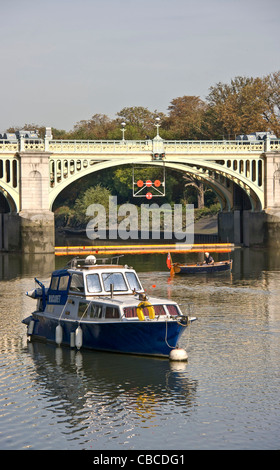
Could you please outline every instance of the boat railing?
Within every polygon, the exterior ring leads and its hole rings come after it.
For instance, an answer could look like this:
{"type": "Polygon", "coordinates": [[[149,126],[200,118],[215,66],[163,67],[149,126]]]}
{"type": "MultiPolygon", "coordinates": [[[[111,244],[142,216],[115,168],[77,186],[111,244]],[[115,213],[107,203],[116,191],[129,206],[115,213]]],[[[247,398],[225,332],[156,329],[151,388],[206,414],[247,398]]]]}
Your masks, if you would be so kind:
{"type": "Polygon", "coordinates": [[[119,259],[125,255],[118,255],[111,257],[97,258],[93,255],[90,255],[85,258],[74,257],[74,258],[70,260],[67,264],[67,268],[72,268],[89,267],[101,265],[119,265],[119,259]]]}

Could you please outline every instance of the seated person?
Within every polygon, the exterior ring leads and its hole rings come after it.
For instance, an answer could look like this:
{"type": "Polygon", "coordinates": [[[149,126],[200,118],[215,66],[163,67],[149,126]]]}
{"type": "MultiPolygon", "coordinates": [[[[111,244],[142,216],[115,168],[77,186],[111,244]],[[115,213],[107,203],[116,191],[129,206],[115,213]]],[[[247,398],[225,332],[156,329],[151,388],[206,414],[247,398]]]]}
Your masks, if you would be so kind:
{"type": "Polygon", "coordinates": [[[206,258],[204,262],[204,264],[206,263],[208,265],[213,265],[214,263],[214,259],[212,257],[208,252],[205,252],[205,258],[206,258]]]}

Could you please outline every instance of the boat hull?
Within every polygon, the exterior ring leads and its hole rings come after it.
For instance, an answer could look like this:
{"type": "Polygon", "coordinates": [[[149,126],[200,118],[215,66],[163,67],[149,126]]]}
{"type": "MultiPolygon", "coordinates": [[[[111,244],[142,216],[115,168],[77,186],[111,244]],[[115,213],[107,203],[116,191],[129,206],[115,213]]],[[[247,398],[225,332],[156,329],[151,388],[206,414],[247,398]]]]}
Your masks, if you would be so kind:
{"type": "Polygon", "coordinates": [[[95,350],[131,354],[154,356],[168,357],[171,350],[177,346],[178,341],[187,326],[179,323],[175,320],[169,321],[127,321],[105,322],[81,322],[65,320],[61,320],[49,318],[36,312],[24,322],[28,325],[32,319],[34,322],[32,333],[28,335],[33,339],[37,339],[50,342],[56,342],[56,327],[60,324],[62,328],[62,340],[61,344],[67,346],[71,346],[71,333],[75,333],[78,326],[82,328],[82,347],[95,350]]]}
{"type": "Polygon", "coordinates": [[[174,265],[174,270],[176,274],[189,274],[210,273],[221,272],[230,271],[232,267],[232,260],[224,262],[218,262],[212,265],[202,264],[195,265],[179,264],[179,263],[174,265]]]}

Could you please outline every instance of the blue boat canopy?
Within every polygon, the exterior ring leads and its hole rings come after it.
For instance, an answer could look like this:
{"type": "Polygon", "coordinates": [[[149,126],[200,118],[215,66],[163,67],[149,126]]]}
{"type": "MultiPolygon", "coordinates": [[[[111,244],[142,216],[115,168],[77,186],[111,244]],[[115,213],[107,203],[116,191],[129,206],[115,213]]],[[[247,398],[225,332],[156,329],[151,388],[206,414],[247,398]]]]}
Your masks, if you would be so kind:
{"type": "Polygon", "coordinates": [[[60,269],[62,270],[57,270],[52,273],[52,276],[49,289],[48,290],[48,304],[65,304],[67,300],[68,293],[71,276],[67,269],[60,269]]]}

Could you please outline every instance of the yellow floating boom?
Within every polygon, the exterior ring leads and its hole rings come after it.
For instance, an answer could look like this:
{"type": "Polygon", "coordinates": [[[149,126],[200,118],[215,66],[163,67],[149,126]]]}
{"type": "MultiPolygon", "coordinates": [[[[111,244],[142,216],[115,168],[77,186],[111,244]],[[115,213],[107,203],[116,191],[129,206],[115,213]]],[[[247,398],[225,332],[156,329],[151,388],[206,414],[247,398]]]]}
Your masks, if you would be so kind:
{"type": "Polygon", "coordinates": [[[145,244],[129,245],[123,245],[77,246],[61,246],[55,247],[55,254],[58,256],[72,255],[107,254],[138,254],[161,253],[179,253],[202,252],[210,251],[213,252],[220,252],[224,253],[231,252],[234,248],[234,244],[228,243],[215,243],[213,244],[168,244],[156,245],[158,244],[150,245],[145,244]]]}

